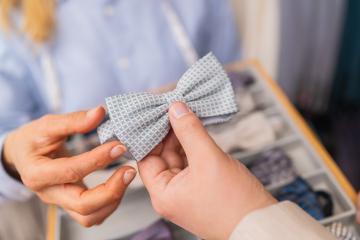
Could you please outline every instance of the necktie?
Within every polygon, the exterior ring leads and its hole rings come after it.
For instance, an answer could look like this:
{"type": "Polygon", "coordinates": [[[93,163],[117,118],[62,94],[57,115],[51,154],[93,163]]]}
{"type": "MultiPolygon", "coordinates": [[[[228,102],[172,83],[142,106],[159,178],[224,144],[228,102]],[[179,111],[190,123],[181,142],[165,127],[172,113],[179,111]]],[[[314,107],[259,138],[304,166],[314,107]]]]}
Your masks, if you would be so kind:
{"type": "Polygon", "coordinates": [[[293,202],[297,204],[306,212],[317,220],[320,220],[330,216],[333,214],[333,203],[332,198],[330,194],[324,191],[314,191],[308,183],[299,176],[296,180],[278,190],[275,196],[279,201],[283,201],[288,200],[293,202]]]}
{"type": "Polygon", "coordinates": [[[287,154],[281,149],[276,148],[267,151],[262,154],[252,162],[249,168],[252,173],[265,185],[270,185],[287,183],[296,179],[297,175],[294,168],[291,160],[287,154]]]}
{"type": "Polygon", "coordinates": [[[128,147],[128,151],[135,160],[141,160],[157,145],[162,141],[167,134],[170,128],[168,116],[168,109],[171,103],[178,101],[186,103],[191,110],[203,121],[204,125],[213,124],[224,122],[229,120],[233,114],[237,112],[237,106],[234,99],[234,92],[230,81],[220,63],[212,53],[210,53],[198,61],[181,77],[174,91],[162,94],[155,94],[146,92],[142,93],[135,93],[113,96],[106,99],[106,104],[110,119],[103,124],[97,129],[101,144],[113,138],[116,138],[128,147]]]}
{"type": "MultiPolygon", "coordinates": [[[[277,137],[277,132],[274,130],[278,130],[281,132],[283,127],[281,126],[277,129],[273,122],[275,123],[275,117],[268,117],[262,112],[255,112],[239,119],[235,117],[232,119],[237,121],[231,122],[222,128],[216,129],[217,125],[211,129],[210,129],[209,133],[222,150],[226,152],[231,152],[248,150],[259,149],[274,142],[277,137]]],[[[278,124],[283,125],[281,121],[278,117],[276,120],[278,124]]]]}
{"type": "Polygon", "coordinates": [[[357,238],[351,230],[350,228],[344,225],[340,222],[335,222],[328,226],[327,225],[327,229],[339,240],[357,240],[357,238]]]}

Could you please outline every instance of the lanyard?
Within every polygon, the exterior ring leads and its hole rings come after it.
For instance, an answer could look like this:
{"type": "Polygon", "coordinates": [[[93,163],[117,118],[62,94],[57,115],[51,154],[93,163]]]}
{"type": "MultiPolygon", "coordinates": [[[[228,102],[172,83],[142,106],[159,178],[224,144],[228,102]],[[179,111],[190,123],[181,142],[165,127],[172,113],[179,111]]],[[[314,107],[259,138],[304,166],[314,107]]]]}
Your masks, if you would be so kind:
{"type": "Polygon", "coordinates": [[[189,67],[197,61],[199,57],[192,43],[191,42],[190,38],[186,32],[184,25],[183,25],[175,11],[175,10],[170,1],[171,0],[162,0],[162,6],[163,10],[175,39],[176,43],[181,51],[182,54],[184,59],[189,67]]]}
{"type": "MultiPolygon", "coordinates": [[[[198,59],[198,55],[186,31],[184,26],[176,13],[174,8],[169,0],[162,0],[161,2],[164,13],[169,25],[177,45],[180,50],[183,57],[187,65],[190,66],[195,63],[198,59]]],[[[41,57],[41,66],[45,81],[45,88],[47,92],[47,97],[49,101],[49,106],[52,112],[57,113],[61,111],[62,95],[60,84],[53,60],[50,53],[46,47],[43,50],[41,57]]]]}
{"type": "Polygon", "coordinates": [[[47,98],[49,102],[48,104],[50,108],[50,110],[54,113],[59,113],[61,110],[62,94],[59,81],[58,76],[56,73],[54,64],[48,49],[44,46],[42,53],[40,60],[41,60],[41,66],[43,74],[47,98]]]}

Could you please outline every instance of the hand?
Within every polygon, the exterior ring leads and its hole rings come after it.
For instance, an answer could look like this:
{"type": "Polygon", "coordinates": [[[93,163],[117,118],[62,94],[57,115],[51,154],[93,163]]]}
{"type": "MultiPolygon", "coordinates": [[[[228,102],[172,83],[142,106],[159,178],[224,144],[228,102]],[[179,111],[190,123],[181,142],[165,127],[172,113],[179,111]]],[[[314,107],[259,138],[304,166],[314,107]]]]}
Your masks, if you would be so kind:
{"type": "Polygon", "coordinates": [[[248,214],[257,209],[263,208],[277,202],[264,188],[252,174],[238,161],[225,154],[208,135],[201,122],[183,103],[177,102],[172,105],[169,110],[169,117],[174,133],[170,133],[160,146],[144,159],[138,163],[140,176],[149,192],[154,209],[161,215],[178,225],[186,229],[204,239],[228,239],[237,224],[248,214]]]}
{"type": "Polygon", "coordinates": [[[90,151],[77,156],[56,158],[56,154],[62,147],[68,136],[77,133],[86,133],[97,127],[101,122],[105,114],[103,107],[98,107],[87,112],[77,112],[64,115],[47,115],[24,126],[10,133],[6,138],[3,151],[4,163],[11,171],[19,174],[23,183],[37,194],[44,202],[61,206],[76,220],[81,224],[87,227],[103,222],[118,206],[127,186],[135,176],[136,172],[132,167],[124,167],[119,169],[104,183],[92,189],[87,189],[82,183],[82,179],[91,172],[104,167],[126,151],[126,147],[115,141],[104,144],[90,151]]]}

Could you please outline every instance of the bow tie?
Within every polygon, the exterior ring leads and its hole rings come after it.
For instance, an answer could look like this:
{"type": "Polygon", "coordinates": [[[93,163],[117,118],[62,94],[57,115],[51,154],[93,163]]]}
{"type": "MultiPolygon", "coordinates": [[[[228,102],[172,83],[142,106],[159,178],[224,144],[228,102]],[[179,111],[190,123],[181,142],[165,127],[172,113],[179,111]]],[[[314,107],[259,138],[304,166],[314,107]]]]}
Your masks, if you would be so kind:
{"type": "Polygon", "coordinates": [[[229,120],[232,115],[237,112],[237,106],[235,102],[234,93],[231,83],[220,63],[212,53],[210,53],[196,62],[181,78],[178,82],[175,90],[162,94],[155,94],[146,92],[142,93],[132,93],[114,96],[105,99],[110,119],[97,128],[101,144],[115,138],[122,142],[127,147],[129,152],[135,160],[141,160],[155,147],[163,140],[169,131],[170,127],[168,115],[168,109],[171,104],[176,101],[180,101],[186,103],[189,108],[203,121],[204,125],[220,123],[229,120]]]}

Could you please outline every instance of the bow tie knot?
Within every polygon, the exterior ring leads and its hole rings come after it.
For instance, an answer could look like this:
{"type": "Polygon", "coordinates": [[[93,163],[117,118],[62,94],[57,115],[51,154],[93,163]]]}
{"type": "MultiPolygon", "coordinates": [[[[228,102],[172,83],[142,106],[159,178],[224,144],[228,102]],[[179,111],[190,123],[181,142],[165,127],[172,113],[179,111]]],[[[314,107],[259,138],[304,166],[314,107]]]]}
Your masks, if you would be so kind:
{"type": "Polygon", "coordinates": [[[213,54],[210,53],[194,64],[181,78],[178,82],[175,90],[170,92],[158,95],[150,93],[133,93],[109,97],[106,100],[110,120],[104,123],[98,128],[98,132],[101,144],[115,137],[126,145],[131,156],[137,160],[141,160],[155,147],[163,140],[169,131],[170,125],[167,112],[170,105],[174,102],[178,101],[186,103],[191,110],[203,121],[204,125],[224,122],[230,119],[233,114],[237,112],[234,94],[230,81],[221,65],[213,54]]]}
{"type": "Polygon", "coordinates": [[[181,102],[186,103],[186,101],[183,95],[179,91],[175,89],[175,90],[172,91],[168,93],[165,93],[165,97],[167,104],[168,102],[168,106],[169,108],[171,104],[175,102],[181,102]]]}

